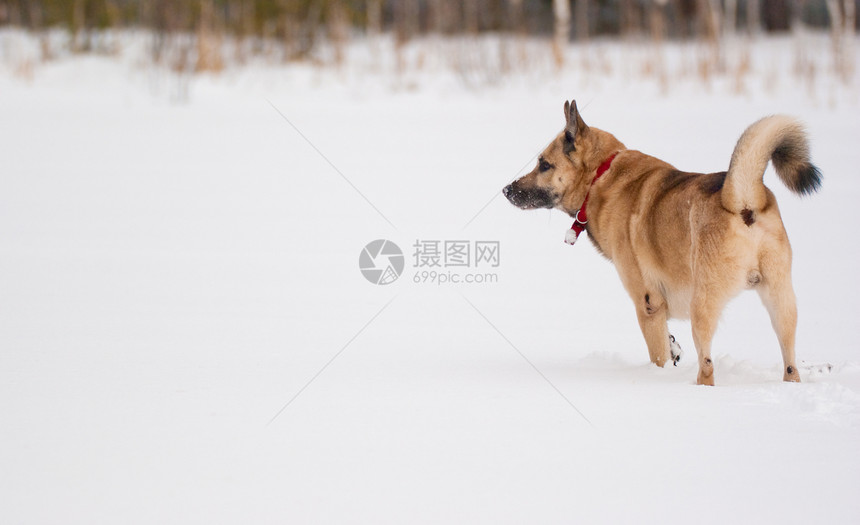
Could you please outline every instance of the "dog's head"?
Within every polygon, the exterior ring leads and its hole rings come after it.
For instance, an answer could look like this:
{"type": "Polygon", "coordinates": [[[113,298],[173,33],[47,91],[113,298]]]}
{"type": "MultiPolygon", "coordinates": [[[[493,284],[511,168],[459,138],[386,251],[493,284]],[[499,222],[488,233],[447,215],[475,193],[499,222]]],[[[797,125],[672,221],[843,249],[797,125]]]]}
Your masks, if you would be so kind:
{"type": "Polygon", "coordinates": [[[529,173],[503,188],[503,195],[513,204],[522,209],[555,208],[572,215],[581,207],[597,168],[613,152],[623,149],[623,145],[609,133],[586,125],[577,109],[575,100],[564,104],[566,124],[564,129],[547,147],[539,156],[536,167],[529,173]]]}

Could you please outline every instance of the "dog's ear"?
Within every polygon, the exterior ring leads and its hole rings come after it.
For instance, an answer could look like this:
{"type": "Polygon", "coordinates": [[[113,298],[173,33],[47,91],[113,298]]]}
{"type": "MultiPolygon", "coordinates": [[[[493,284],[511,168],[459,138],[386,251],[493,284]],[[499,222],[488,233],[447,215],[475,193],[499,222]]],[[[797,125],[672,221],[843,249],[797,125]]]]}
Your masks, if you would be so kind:
{"type": "Polygon", "coordinates": [[[575,138],[580,135],[588,131],[588,127],[584,122],[577,108],[576,101],[573,100],[570,102],[565,101],[564,110],[566,120],[566,124],[564,132],[563,150],[565,154],[575,151],[575,138]]]}

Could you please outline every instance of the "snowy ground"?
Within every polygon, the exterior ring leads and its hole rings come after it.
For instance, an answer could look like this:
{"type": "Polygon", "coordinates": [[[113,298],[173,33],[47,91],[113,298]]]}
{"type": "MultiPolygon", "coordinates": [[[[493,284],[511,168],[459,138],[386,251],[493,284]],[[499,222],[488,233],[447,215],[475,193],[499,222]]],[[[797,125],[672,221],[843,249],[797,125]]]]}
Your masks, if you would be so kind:
{"type": "MultiPolygon", "coordinates": [[[[171,76],[118,58],[77,57],[37,66],[29,79],[0,69],[0,519],[4,523],[569,523],[573,522],[758,523],[856,523],[860,518],[860,359],[856,325],[860,304],[856,229],[860,219],[860,112],[856,86],[843,86],[819,72],[815,86],[791,78],[789,42],[762,41],[743,95],[735,95],[729,78],[706,87],[687,77],[664,91],[657,82],[624,76],[619,67],[585,77],[574,67],[564,74],[530,72],[478,89],[449,74],[413,71],[409,80],[303,67],[251,67],[187,80],[188,101],[174,101],[171,76]],[[725,169],[734,143],[747,124],[768,113],[791,113],[808,123],[814,156],[825,177],[821,193],[801,201],[768,174],[794,247],[794,281],[799,302],[798,355],[805,363],[801,384],[782,384],[780,350],[756,295],[742,295],[727,308],[715,342],[717,388],[695,387],[695,353],[687,322],[673,322],[672,330],[687,353],[678,368],[650,366],[633,310],[611,266],[585,241],[572,248],[561,243],[570,221],[557,212],[521,212],[497,195],[503,185],[533,165],[533,157],[562,126],[562,101],[576,96],[588,123],[614,132],[623,142],[696,172],[725,169]],[[499,267],[453,270],[495,273],[496,283],[445,285],[424,284],[412,257],[416,240],[499,241],[499,267]],[[361,247],[380,237],[398,243],[407,255],[404,276],[389,286],[370,285],[358,271],[361,247]]],[[[605,45],[604,53],[621,56],[623,49],[605,45]]]]}

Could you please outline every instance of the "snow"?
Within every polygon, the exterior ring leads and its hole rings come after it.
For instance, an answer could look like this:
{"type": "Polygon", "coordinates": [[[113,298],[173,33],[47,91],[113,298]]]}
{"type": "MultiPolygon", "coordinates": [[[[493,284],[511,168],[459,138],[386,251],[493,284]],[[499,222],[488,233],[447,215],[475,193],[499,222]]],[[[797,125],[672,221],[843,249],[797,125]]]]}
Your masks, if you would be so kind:
{"type": "MultiPolygon", "coordinates": [[[[860,519],[860,361],[855,320],[860,308],[856,226],[860,220],[857,85],[843,85],[821,70],[811,84],[791,76],[791,40],[759,41],[743,93],[725,76],[705,85],[692,74],[664,89],[649,78],[625,75],[624,56],[639,56],[623,44],[597,43],[589,50],[605,58],[606,71],[552,73],[539,65],[477,87],[429,59],[398,77],[382,65],[378,72],[252,63],[215,76],[187,77],[188,99],[174,97],[177,77],[129,58],[78,56],[38,65],[24,78],[0,66],[0,141],[4,166],[0,184],[0,518],[5,523],[351,523],[786,522],[852,523],[860,519]],[[735,141],[746,126],[768,113],[788,113],[806,122],[823,179],[822,192],[803,200],[788,192],[770,170],[764,179],[777,196],[794,251],[794,282],[800,310],[797,345],[803,383],[783,384],[779,349],[763,308],[754,294],[744,294],[728,306],[714,342],[716,388],[698,387],[690,324],[672,321],[670,329],[686,353],[677,367],[651,366],[633,311],[613,269],[587,242],[562,243],[571,221],[557,212],[517,210],[498,194],[506,183],[532,167],[535,155],[563,124],[562,101],[575,95],[587,124],[610,130],[627,144],[692,171],[725,170],[735,141]],[[498,282],[447,284],[415,283],[414,245],[418,239],[500,241],[498,282]],[[406,255],[406,272],[390,286],[372,285],[358,271],[363,246],[376,239],[394,240],[406,255]]],[[[670,47],[666,53],[677,73],[696,53],[670,47]]],[[[826,37],[811,42],[826,50],[826,37]]]]}

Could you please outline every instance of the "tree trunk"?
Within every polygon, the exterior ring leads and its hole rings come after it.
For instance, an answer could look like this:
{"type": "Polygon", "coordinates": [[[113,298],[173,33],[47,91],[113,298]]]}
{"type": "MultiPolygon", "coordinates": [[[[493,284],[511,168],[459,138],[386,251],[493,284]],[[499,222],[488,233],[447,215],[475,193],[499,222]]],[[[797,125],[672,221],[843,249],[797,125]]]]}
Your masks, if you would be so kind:
{"type": "Polygon", "coordinates": [[[378,37],[382,31],[382,0],[368,0],[367,7],[367,27],[368,35],[372,38],[378,37]]]}
{"type": "Polygon", "coordinates": [[[553,51],[554,56],[557,67],[561,68],[564,64],[565,56],[564,58],[565,49],[569,41],[570,27],[570,0],[553,0],[554,28],[553,51]]]}
{"type": "Polygon", "coordinates": [[[761,31],[760,12],[761,8],[759,0],[747,0],[746,18],[747,30],[749,36],[757,36],[761,31]]]}
{"type": "Polygon", "coordinates": [[[330,5],[327,19],[329,39],[333,46],[334,50],[334,61],[337,66],[342,65],[344,61],[349,32],[349,19],[344,7],[340,2],[335,2],[330,5]]]}
{"type": "Polygon", "coordinates": [[[725,17],[723,27],[724,34],[732,37],[736,34],[737,26],[737,0],[725,0],[725,17]]]}
{"type": "Polygon", "coordinates": [[[856,31],[856,9],[855,0],[843,0],[845,8],[845,18],[844,33],[847,45],[845,47],[845,69],[844,73],[846,82],[850,81],[854,74],[855,63],[854,58],[855,49],[854,44],[854,35],[856,31]]]}
{"type": "Polygon", "coordinates": [[[588,0],[576,0],[575,11],[576,39],[581,42],[587,41],[589,37],[589,22],[588,18],[589,14],[588,4],[588,0]]]}
{"type": "Polygon", "coordinates": [[[197,55],[195,67],[195,71],[219,71],[223,69],[223,58],[221,52],[221,38],[215,23],[214,5],[213,0],[202,0],[200,3],[200,13],[196,38],[197,42],[197,55]]]}
{"type": "Polygon", "coordinates": [[[394,16],[396,43],[403,44],[416,35],[417,31],[418,7],[417,0],[398,0],[395,4],[394,16]]]}
{"type": "Polygon", "coordinates": [[[834,69],[837,75],[844,81],[848,82],[853,74],[853,36],[855,31],[856,15],[854,0],[827,0],[826,5],[831,21],[831,31],[834,59],[834,69]]]}
{"type": "Polygon", "coordinates": [[[463,17],[465,30],[469,35],[476,35],[479,31],[479,24],[480,6],[478,0],[463,0],[463,17]]]}
{"type": "Polygon", "coordinates": [[[86,38],[85,0],[74,0],[72,10],[72,48],[74,52],[79,52],[88,51],[88,38],[86,38]]]}
{"type": "Polygon", "coordinates": [[[508,29],[515,34],[525,34],[523,6],[523,0],[508,0],[508,29]]]}

